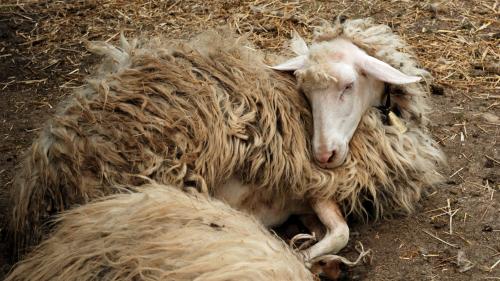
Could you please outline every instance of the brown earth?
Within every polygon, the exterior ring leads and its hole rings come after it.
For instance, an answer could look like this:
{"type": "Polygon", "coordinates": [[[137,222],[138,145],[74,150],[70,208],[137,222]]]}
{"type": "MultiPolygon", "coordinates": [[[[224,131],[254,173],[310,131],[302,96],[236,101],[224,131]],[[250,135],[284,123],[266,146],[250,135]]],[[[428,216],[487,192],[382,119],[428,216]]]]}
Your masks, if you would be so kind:
{"type": "MultiPolygon", "coordinates": [[[[120,30],[131,36],[162,33],[172,37],[188,37],[208,27],[228,24],[241,32],[248,32],[256,46],[271,52],[280,52],[292,28],[308,38],[321,17],[329,20],[340,14],[355,18],[369,16],[389,25],[409,41],[423,65],[434,74],[436,81],[431,101],[435,110],[431,115],[433,136],[439,140],[448,157],[449,166],[440,171],[448,181],[431,190],[414,215],[370,223],[351,222],[352,235],[349,245],[341,254],[351,258],[356,256],[355,245],[358,240],[374,252],[371,264],[364,264],[348,270],[348,278],[355,280],[500,280],[500,153],[499,149],[500,133],[499,7],[497,1],[411,1],[407,0],[309,1],[294,2],[284,1],[146,1],[107,0],[103,1],[25,1],[4,0],[0,4],[0,218],[5,219],[7,193],[12,181],[15,165],[57,103],[78,86],[97,60],[83,49],[84,40],[115,40],[120,30]]],[[[0,279],[10,269],[9,256],[0,255],[0,279]]],[[[0,253],[4,253],[5,245],[0,243],[0,253]]]]}

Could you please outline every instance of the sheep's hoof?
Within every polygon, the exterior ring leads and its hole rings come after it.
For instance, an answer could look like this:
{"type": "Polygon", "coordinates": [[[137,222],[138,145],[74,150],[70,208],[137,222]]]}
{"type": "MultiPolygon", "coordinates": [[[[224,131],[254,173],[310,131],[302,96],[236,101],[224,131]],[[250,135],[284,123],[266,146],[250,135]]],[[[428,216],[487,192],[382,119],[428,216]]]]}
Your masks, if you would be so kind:
{"type": "Polygon", "coordinates": [[[317,275],[319,278],[319,280],[335,280],[333,281],[342,280],[346,280],[348,275],[344,268],[343,263],[337,260],[329,261],[324,261],[320,260],[312,265],[311,269],[310,269],[312,273],[317,275]]]}
{"type": "MultiPolygon", "coordinates": [[[[342,268],[353,267],[357,265],[362,262],[365,263],[370,263],[372,251],[369,249],[365,250],[361,242],[358,242],[358,244],[355,248],[359,254],[358,258],[354,261],[350,261],[344,257],[337,255],[325,255],[321,256],[311,259],[307,259],[305,263],[312,273],[318,274],[321,280],[343,280],[346,276],[345,270],[342,270],[342,268]]],[[[307,256],[306,251],[304,251],[300,254],[307,256]]]]}

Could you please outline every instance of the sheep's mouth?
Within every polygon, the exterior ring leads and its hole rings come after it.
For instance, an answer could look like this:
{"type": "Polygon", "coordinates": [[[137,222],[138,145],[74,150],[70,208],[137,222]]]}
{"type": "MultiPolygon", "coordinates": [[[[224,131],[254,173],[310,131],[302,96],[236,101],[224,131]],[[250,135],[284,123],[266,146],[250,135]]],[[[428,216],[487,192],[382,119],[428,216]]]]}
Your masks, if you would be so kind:
{"type": "Polygon", "coordinates": [[[327,162],[322,163],[318,161],[316,161],[321,168],[326,169],[333,169],[342,166],[346,161],[347,157],[340,155],[339,156],[338,152],[334,154],[333,153],[330,157],[327,162]]]}

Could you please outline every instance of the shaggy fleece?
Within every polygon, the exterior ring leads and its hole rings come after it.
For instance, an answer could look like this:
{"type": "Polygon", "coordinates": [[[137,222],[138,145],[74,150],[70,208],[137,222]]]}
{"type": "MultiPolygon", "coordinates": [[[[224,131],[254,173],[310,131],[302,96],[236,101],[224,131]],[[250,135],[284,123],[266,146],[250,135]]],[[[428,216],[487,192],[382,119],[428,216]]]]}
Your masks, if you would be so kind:
{"type": "Polygon", "coordinates": [[[313,275],[281,239],[271,234],[254,218],[238,211],[221,202],[198,195],[185,193],[173,187],[152,183],[138,188],[138,193],[114,195],[67,212],[57,218],[57,226],[52,236],[41,244],[24,260],[18,263],[7,277],[5,281],[66,281],[115,280],[126,281],[138,280],[213,281],[238,280],[272,281],[279,280],[302,281],[313,280],[313,275]]]}
{"type": "MultiPolygon", "coordinates": [[[[145,176],[158,182],[178,186],[193,186],[210,193],[234,175],[255,186],[254,200],[282,206],[292,198],[321,199],[331,198],[337,201],[347,214],[378,217],[396,212],[412,212],[425,187],[437,183],[440,178],[435,167],[444,160],[442,153],[426,131],[425,122],[427,89],[419,84],[392,88],[394,105],[398,107],[409,131],[401,135],[396,128],[383,124],[378,110],[370,109],[363,118],[350,144],[350,152],[344,165],[334,170],[325,170],[316,165],[310,152],[312,121],[309,105],[298,88],[294,76],[269,69],[266,64],[272,62],[242,38],[223,30],[204,32],[189,42],[159,38],[128,42],[123,38],[121,48],[97,41],[89,49],[105,57],[97,73],[85,83],[84,87],[59,106],[57,113],[47,123],[24,157],[12,187],[10,224],[7,229],[10,243],[19,254],[28,246],[36,244],[46,231],[44,224],[52,215],[103,196],[122,191],[115,186],[122,184],[143,184],[145,176]]],[[[405,43],[386,26],[375,24],[369,20],[345,21],[341,26],[327,27],[320,32],[315,40],[327,40],[340,36],[350,39],[373,55],[393,65],[407,74],[429,76],[407,52],[405,43]]]]}

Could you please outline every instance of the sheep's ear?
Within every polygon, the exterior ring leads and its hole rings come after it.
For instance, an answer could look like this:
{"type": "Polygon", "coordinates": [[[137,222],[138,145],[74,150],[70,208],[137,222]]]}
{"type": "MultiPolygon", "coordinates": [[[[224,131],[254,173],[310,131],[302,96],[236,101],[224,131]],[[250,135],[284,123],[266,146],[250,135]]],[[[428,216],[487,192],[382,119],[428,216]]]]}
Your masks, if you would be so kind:
{"type": "Polygon", "coordinates": [[[306,59],[306,55],[301,55],[284,62],[280,64],[275,66],[271,66],[272,69],[284,71],[294,71],[303,67],[305,63],[306,59]]]}
{"type": "Polygon", "coordinates": [[[410,76],[405,74],[386,63],[382,61],[368,55],[364,54],[359,64],[362,69],[367,73],[382,81],[392,84],[400,85],[401,84],[407,84],[417,82],[421,80],[421,78],[416,76],[410,76]]]}
{"type": "Polygon", "coordinates": [[[307,54],[309,50],[307,45],[306,43],[300,35],[295,31],[293,32],[293,36],[290,42],[290,47],[293,52],[298,55],[305,55],[307,54]]]}

